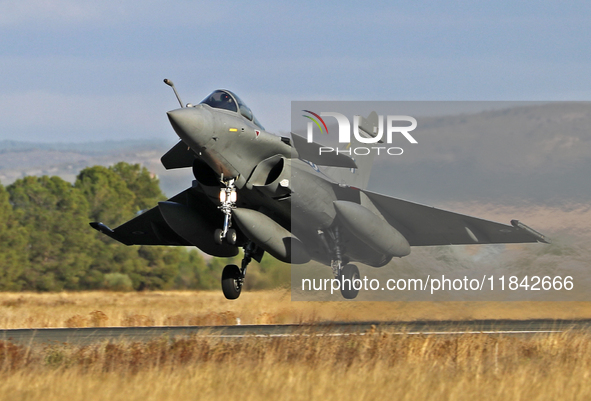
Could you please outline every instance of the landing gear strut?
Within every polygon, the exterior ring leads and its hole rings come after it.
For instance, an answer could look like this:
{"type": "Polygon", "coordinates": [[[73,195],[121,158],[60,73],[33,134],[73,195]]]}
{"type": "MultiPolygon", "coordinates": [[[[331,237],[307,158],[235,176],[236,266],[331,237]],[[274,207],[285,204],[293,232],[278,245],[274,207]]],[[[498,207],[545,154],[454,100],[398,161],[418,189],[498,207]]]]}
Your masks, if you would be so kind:
{"type": "Polygon", "coordinates": [[[254,255],[257,251],[257,246],[250,240],[244,248],[244,257],[241,263],[241,268],[235,265],[228,265],[223,268],[221,283],[224,296],[228,299],[237,299],[240,295],[244,281],[248,264],[250,263],[254,255]]]}
{"type": "Polygon", "coordinates": [[[235,245],[237,240],[237,233],[235,229],[230,228],[232,223],[231,221],[232,211],[236,206],[237,197],[235,183],[234,179],[224,181],[222,175],[222,182],[225,186],[220,189],[220,194],[219,198],[221,203],[218,207],[224,215],[224,223],[222,229],[216,229],[214,233],[214,241],[221,246],[225,238],[230,245],[235,245]]]}

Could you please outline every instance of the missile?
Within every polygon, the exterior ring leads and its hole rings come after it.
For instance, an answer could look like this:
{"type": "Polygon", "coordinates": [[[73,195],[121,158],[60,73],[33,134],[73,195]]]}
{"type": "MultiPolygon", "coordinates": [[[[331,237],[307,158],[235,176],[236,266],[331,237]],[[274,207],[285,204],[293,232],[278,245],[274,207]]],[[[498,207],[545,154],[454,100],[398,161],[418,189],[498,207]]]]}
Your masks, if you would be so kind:
{"type": "Polygon", "coordinates": [[[383,219],[359,204],[347,201],[335,201],[333,203],[338,216],[347,229],[361,241],[376,251],[389,256],[402,257],[410,254],[410,245],[403,235],[383,219]]]}
{"type": "Polygon", "coordinates": [[[290,232],[281,226],[264,214],[254,210],[242,208],[237,208],[233,210],[233,217],[241,231],[251,240],[274,257],[284,262],[289,263],[301,264],[310,261],[310,257],[301,241],[290,232]]]}

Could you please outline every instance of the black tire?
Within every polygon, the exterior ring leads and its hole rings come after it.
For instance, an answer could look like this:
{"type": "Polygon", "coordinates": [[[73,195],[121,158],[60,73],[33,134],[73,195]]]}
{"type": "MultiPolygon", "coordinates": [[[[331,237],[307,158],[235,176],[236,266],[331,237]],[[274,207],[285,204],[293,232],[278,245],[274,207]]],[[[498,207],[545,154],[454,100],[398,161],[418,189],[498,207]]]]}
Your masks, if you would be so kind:
{"type": "Polygon", "coordinates": [[[240,296],[242,285],[241,281],[242,275],[240,270],[238,266],[234,265],[228,265],[223,268],[221,283],[222,285],[222,289],[224,296],[228,299],[236,299],[240,296]]]}
{"type": "Polygon", "coordinates": [[[214,232],[214,242],[219,245],[222,245],[223,241],[223,236],[222,238],[223,230],[220,229],[216,229],[214,232]]]}
{"type": "Polygon", "coordinates": [[[236,245],[237,239],[237,233],[235,229],[229,229],[227,233],[226,238],[227,242],[232,245],[236,245]]]}
{"type": "Polygon", "coordinates": [[[360,280],[360,274],[358,269],[356,265],[349,264],[344,267],[342,271],[342,275],[344,279],[350,280],[351,285],[349,288],[349,282],[345,282],[341,281],[342,286],[341,291],[342,296],[346,299],[352,299],[356,298],[359,292],[360,291],[353,286],[353,280],[360,280]]]}

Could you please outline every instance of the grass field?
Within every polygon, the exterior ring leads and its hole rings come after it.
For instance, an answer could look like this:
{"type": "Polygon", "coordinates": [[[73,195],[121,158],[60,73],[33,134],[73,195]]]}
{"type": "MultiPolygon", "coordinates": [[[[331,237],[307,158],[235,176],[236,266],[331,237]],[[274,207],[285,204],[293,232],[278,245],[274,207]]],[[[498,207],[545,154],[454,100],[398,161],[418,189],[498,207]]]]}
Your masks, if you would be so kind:
{"type": "Polygon", "coordinates": [[[86,327],[99,326],[193,325],[259,324],[306,323],[322,321],[364,321],[417,320],[521,319],[540,318],[562,319],[591,318],[591,303],[581,302],[437,302],[291,302],[289,290],[245,292],[237,301],[227,301],[219,291],[205,292],[184,291],[127,293],[117,292],[45,293],[0,293],[0,328],[86,327]]]}
{"type": "Polygon", "coordinates": [[[527,338],[480,335],[446,336],[414,336],[381,334],[380,332],[356,337],[301,337],[274,339],[249,339],[241,341],[225,342],[197,337],[173,341],[163,339],[145,343],[117,344],[99,344],[87,347],[71,347],[64,345],[35,349],[0,343],[0,399],[21,400],[180,400],[193,399],[216,400],[372,400],[376,399],[425,400],[583,400],[591,398],[591,338],[583,333],[550,334],[527,338]]]}
{"type": "MultiPolygon", "coordinates": [[[[26,347],[0,341],[0,400],[166,400],[193,399],[216,400],[365,400],[382,399],[421,400],[568,400],[591,399],[591,338],[588,333],[576,332],[519,337],[481,335],[435,336],[392,335],[377,332],[355,337],[301,337],[266,339],[256,338],[227,342],[210,338],[160,339],[145,343],[102,343],[91,346],[61,345],[26,347]]],[[[516,302],[494,303],[439,303],[291,302],[289,290],[245,292],[238,301],[226,301],[219,292],[159,292],[125,293],[98,292],[41,294],[29,293],[0,293],[0,328],[162,325],[208,324],[295,323],[320,321],[454,319],[591,318],[591,303],[516,302]]]]}

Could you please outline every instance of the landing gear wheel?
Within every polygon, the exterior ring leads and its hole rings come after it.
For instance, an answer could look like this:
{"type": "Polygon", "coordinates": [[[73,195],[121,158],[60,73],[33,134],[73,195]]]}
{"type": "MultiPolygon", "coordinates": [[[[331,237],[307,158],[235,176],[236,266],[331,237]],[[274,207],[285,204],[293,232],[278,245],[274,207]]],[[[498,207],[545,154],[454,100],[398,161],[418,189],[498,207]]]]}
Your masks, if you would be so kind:
{"type": "Polygon", "coordinates": [[[222,245],[223,241],[223,231],[220,229],[216,229],[214,232],[214,242],[219,245],[222,245]]]}
{"type": "Polygon", "coordinates": [[[342,275],[344,279],[349,281],[342,280],[341,283],[342,284],[341,291],[342,296],[346,299],[352,299],[356,298],[359,292],[359,289],[355,289],[354,283],[360,283],[360,281],[353,281],[356,280],[360,280],[360,274],[358,269],[356,265],[348,264],[342,270],[342,275]],[[351,285],[348,284],[351,283],[351,285]]]}
{"type": "Polygon", "coordinates": [[[240,295],[242,287],[242,274],[239,267],[235,265],[228,265],[223,269],[221,282],[224,295],[227,299],[237,299],[240,295]]]}
{"type": "Polygon", "coordinates": [[[228,229],[228,231],[226,235],[226,239],[229,244],[232,245],[236,245],[237,239],[237,233],[235,229],[228,229]]]}

